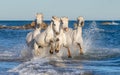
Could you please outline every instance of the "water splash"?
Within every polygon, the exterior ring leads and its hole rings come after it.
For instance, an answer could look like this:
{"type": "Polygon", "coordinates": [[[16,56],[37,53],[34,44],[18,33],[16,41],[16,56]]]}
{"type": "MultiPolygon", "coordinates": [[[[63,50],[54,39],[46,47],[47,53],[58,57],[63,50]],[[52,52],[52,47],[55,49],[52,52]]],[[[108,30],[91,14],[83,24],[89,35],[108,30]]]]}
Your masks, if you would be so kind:
{"type": "Polygon", "coordinates": [[[85,59],[90,59],[88,60],[93,59],[106,59],[107,57],[107,59],[116,57],[120,57],[120,52],[118,48],[105,47],[102,45],[105,45],[105,41],[104,43],[103,39],[105,37],[108,37],[106,36],[105,35],[104,33],[104,37],[103,36],[103,35],[99,33],[102,31],[103,31],[103,29],[99,29],[99,28],[96,22],[94,20],[83,33],[83,38],[84,36],[83,40],[84,38],[84,49],[86,53],[85,54],[82,58],[85,59]]]}
{"type": "Polygon", "coordinates": [[[94,40],[93,38],[95,37],[95,33],[98,28],[97,29],[97,25],[95,21],[93,21],[90,25],[90,27],[89,25],[87,30],[86,28],[83,34],[84,39],[83,37],[84,41],[84,50],[86,51],[94,47],[93,46],[92,44],[94,40]]]}

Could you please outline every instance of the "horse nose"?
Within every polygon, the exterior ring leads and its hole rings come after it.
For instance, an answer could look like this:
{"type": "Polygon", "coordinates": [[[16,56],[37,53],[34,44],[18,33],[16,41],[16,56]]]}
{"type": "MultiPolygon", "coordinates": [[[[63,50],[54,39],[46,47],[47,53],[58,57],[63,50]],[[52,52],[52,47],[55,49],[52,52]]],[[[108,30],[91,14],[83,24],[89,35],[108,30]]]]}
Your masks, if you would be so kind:
{"type": "Polygon", "coordinates": [[[56,32],[56,35],[59,35],[59,32],[56,32]]]}
{"type": "Polygon", "coordinates": [[[57,38],[56,41],[59,41],[59,38],[57,38]]]}
{"type": "Polygon", "coordinates": [[[66,31],[68,31],[68,28],[66,27],[63,29],[66,31]]]}

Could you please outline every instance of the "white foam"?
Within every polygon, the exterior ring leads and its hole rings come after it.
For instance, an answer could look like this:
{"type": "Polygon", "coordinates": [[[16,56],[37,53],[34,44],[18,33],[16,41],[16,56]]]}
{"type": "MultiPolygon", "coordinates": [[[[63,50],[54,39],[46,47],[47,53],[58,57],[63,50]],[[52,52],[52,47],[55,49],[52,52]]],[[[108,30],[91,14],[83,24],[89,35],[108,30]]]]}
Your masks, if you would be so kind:
{"type": "Polygon", "coordinates": [[[21,64],[15,68],[14,68],[8,71],[11,72],[17,72],[21,75],[29,75],[27,74],[32,75],[38,75],[47,74],[47,75],[51,74],[55,74],[56,72],[56,75],[57,75],[57,73],[54,69],[53,65],[56,66],[61,66],[63,65],[59,64],[56,63],[61,61],[62,62],[64,61],[59,57],[55,55],[51,55],[51,56],[42,58],[40,57],[36,57],[32,59],[30,60],[32,61],[25,62],[21,64]],[[45,74],[44,72],[45,70],[45,74]]]}
{"type": "Polygon", "coordinates": [[[0,52],[0,57],[10,57],[15,56],[15,53],[7,51],[3,51],[5,52],[0,52]]]}

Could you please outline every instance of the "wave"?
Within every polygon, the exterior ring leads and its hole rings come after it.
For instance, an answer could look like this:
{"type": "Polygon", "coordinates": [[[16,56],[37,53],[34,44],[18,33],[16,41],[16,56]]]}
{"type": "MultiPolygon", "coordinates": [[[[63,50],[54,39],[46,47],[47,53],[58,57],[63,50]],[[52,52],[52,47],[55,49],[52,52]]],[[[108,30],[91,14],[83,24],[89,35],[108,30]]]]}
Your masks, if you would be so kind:
{"type": "MultiPolygon", "coordinates": [[[[79,53],[73,50],[74,53],[71,53],[74,55],[73,58],[67,58],[65,54],[65,57],[63,53],[62,58],[61,56],[56,54],[50,55],[51,54],[47,55],[48,54],[44,55],[43,53],[43,55],[39,57],[35,57],[28,61],[24,62],[16,67],[8,71],[9,72],[13,72],[17,73],[16,72],[20,74],[21,75],[29,75],[27,74],[34,75],[46,75],[44,74],[51,75],[77,75],[75,74],[80,75],[78,74],[86,75],[86,72],[89,75],[89,74],[93,74],[93,71],[89,71],[92,69],[100,70],[102,69],[106,71],[104,68],[98,68],[95,66],[115,66],[119,64],[119,60],[117,60],[113,62],[110,62],[113,60],[111,58],[120,57],[120,51],[117,49],[111,50],[111,51],[108,49],[95,49],[97,50],[93,50],[85,51],[87,52],[83,55],[80,55],[76,56],[75,52],[77,53],[79,53]],[[111,59],[111,60],[107,61],[103,61],[106,59],[111,59]],[[117,64],[114,64],[115,63],[117,64]]],[[[119,71],[115,69],[111,70],[114,72],[115,71],[117,72],[119,71]]],[[[62,52],[65,52],[65,50],[62,50],[62,52]]]]}

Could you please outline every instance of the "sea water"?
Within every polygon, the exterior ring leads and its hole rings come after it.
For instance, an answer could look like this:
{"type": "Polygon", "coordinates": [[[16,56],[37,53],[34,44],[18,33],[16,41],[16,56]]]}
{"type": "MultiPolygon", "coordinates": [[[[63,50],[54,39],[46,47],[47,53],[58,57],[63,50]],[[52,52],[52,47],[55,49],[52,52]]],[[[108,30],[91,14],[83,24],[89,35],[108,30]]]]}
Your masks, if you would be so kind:
{"type": "MultiPolygon", "coordinates": [[[[70,58],[67,58],[67,51],[64,47],[62,50],[61,49],[59,54],[56,54],[50,55],[48,49],[44,49],[43,52],[40,57],[34,58],[33,59],[24,61],[24,58],[27,59],[26,57],[22,58],[22,55],[26,55],[23,53],[27,50],[28,50],[25,39],[27,34],[28,33],[32,31],[32,29],[26,30],[18,30],[4,29],[0,29],[0,75],[120,75],[120,30],[120,21],[114,21],[119,24],[115,25],[114,24],[108,25],[103,25],[101,24],[105,21],[85,21],[85,24],[83,28],[83,32],[84,50],[84,55],[79,55],[79,50],[76,48],[71,48],[72,56],[74,57],[70,58]]],[[[0,25],[12,26],[12,25],[16,26],[17,25],[24,25],[32,22],[30,21],[0,21],[0,25]]],[[[73,28],[73,25],[75,21],[69,21],[69,27],[73,28]]],[[[51,23],[49,22],[51,21],[46,21],[47,24],[51,23]]]]}

